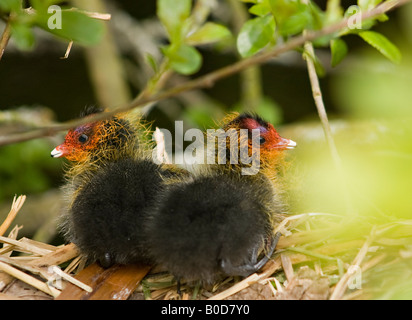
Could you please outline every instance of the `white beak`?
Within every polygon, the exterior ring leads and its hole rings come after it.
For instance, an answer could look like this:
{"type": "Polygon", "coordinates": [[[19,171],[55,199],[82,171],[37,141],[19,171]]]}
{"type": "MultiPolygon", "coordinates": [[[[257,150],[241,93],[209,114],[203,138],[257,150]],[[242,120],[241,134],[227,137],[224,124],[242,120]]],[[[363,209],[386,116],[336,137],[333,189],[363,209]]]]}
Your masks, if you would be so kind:
{"type": "Polygon", "coordinates": [[[63,154],[63,152],[58,150],[56,149],[58,148],[56,148],[52,150],[51,153],[51,157],[56,158],[61,157],[63,154]]]}
{"type": "Polygon", "coordinates": [[[297,146],[297,143],[292,140],[289,139],[289,143],[287,145],[287,149],[292,149],[297,146]]]}

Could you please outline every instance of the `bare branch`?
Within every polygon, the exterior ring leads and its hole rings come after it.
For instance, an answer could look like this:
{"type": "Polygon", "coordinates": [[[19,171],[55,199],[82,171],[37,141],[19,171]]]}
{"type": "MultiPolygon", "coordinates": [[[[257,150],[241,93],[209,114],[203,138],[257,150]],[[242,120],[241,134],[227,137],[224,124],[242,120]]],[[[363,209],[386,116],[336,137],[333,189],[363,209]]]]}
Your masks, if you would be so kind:
{"type": "MultiPolygon", "coordinates": [[[[0,136],[0,145],[4,145],[53,135],[61,131],[70,129],[86,123],[107,119],[116,114],[121,112],[125,112],[138,107],[142,107],[149,103],[155,102],[173,97],[190,90],[211,87],[217,81],[237,73],[249,67],[267,62],[271,59],[305,44],[306,42],[315,40],[315,39],[338,32],[344,29],[348,26],[349,18],[318,31],[310,31],[303,35],[291,38],[289,41],[273,49],[242,60],[231,65],[222,68],[200,77],[159,93],[156,93],[150,96],[144,95],[140,95],[129,103],[104,113],[96,114],[86,118],[82,118],[73,120],[52,126],[41,128],[27,132],[14,134],[7,136],[0,136]]],[[[380,4],[380,5],[366,12],[362,13],[361,19],[364,20],[376,17],[397,7],[403,5],[412,1],[412,0],[391,0],[380,4]]]]}
{"type": "Polygon", "coordinates": [[[7,21],[6,25],[0,40],[0,60],[1,60],[6,47],[10,38],[11,34],[11,25],[9,21],[7,21]]]}
{"type": "Polygon", "coordinates": [[[344,178],[342,163],[335,143],[333,138],[331,129],[329,123],[327,114],[323,99],[318,77],[316,71],[314,62],[315,56],[313,45],[311,42],[306,42],[304,46],[306,54],[304,55],[307,65],[308,72],[311,85],[313,98],[315,103],[329,149],[338,174],[340,179],[342,191],[345,201],[348,213],[353,211],[345,177],[344,178]]]}
{"type": "Polygon", "coordinates": [[[72,8],[67,10],[68,11],[76,11],[84,14],[94,19],[107,21],[111,20],[111,14],[106,13],[94,12],[90,11],[80,10],[76,8],[72,8]]]}
{"type": "Polygon", "coordinates": [[[63,59],[67,59],[69,56],[71,49],[73,45],[73,41],[70,41],[67,48],[64,56],[60,58],[63,59]]]}

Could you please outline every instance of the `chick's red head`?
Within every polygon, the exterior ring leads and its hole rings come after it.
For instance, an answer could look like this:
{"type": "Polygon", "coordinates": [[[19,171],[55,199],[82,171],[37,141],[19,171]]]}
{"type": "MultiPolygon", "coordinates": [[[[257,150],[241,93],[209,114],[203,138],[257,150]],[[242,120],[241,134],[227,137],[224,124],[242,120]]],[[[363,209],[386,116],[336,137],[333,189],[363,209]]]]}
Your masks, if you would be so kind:
{"type": "Polygon", "coordinates": [[[90,153],[96,150],[99,138],[99,122],[94,123],[86,124],[70,130],[67,134],[63,143],[55,148],[51,153],[51,156],[56,158],[60,157],[64,157],[71,161],[79,162],[84,161],[89,157],[90,153]]]}
{"type": "MultiPolygon", "coordinates": [[[[247,141],[250,155],[253,151],[252,137],[257,137],[258,138],[257,142],[259,149],[261,161],[269,163],[277,157],[281,155],[282,151],[289,149],[293,149],[296,145],[295,141],[281,137],[272,124],[255,115],[246,113],[237,116],[225,124],[225,129],[227,130],[233,128],[237,130],[242,129],[248,129],[248,141],[247,141]]],[[[239,144],[243,144],[241,140],[239,144]]]]}
{"type": "Polygon", "coordinates": [[[278,150],[293,149],[296,145],[295,141],[281,137],[271,123],[265,121],[258,116],[244,115],[239,116],[240,124],[240,128],[248,129],[250,131],[254,130],[258,130],[259,136],[259,140],[260,148],[269,152],[271,151],[278,150]]]}

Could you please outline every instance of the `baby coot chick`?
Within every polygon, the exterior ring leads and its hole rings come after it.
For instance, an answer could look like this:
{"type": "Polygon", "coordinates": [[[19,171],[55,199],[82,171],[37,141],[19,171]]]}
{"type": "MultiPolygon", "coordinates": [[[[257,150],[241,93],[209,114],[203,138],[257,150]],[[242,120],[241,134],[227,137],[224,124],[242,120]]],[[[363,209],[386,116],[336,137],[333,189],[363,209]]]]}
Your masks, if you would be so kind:
{"type": "MultiPolygon", "coordinates": [[[[63,143],[54,149],[51,154],[54,157],[65,157],[72,162],[72,166],[66,173],[67,184],[63,187],[66,200],[65,209],[62,218],[61,228],[67,241],[75,243],[83,255],[91,262],[98,260],[103,267],[108,267],[115,263],[124,264],[136,262],[150,263],[151,259],[147,250],[146,237],[142,226],[148,210],[154,203],[157,193],[161,191],[165,180],[179,175],[181,171],[174,171],[155,164],[152,160],[150,151],[141,140],[145,129],[141,125],[139,120],[129,114],[123,114],[106,120],[88,123],[68,132],[63,143]]],[[[89,109],[86,116],[103,110],[89,109]]]]}
{"type": "MultiPolygon", "coordinates": [[[[222,275],[231,276],[246,276],[260,269],[272,255],[281,234],[274,234],[274,227],[282,218],[284,207],[281,200],[276,170],[282,165],[284,150],[293,148],[296,144],[292,141],[281,137],[271,124],[254,115],[242,114],[227,118],[222,128],[227,131],[233,128],[239,137],[236,142],[241,144],[235,153],[239,154],[243,143],[249,156],[257,156],[259,168],[254,174],[244,174],[243,169],[250,168],[250,164],[232,163],[217,164],[204,166],[193,178],[169,185],[160,195],[158,203],[147,222],[147,228],[151,253],[156,263],[163,265],[179,280],[183,278],[189,281],[200,280],[204,282],[212,282],[222,275]],[[257,141],[257,150],[252,149],[252,134],[254,128],[257,141]],[[240,133],[241,129],[247,132],[243,139],[240,133]]],[[[227,136],[224,153],[229,154],[232,150],[227,136]]]]}

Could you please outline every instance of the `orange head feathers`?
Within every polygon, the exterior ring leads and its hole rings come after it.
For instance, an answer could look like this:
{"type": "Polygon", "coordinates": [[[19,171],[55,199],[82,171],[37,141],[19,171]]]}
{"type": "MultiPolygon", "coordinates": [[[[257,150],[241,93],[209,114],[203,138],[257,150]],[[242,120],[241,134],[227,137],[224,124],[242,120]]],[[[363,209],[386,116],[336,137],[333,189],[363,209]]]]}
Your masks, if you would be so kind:
{"type": "MultiPolygon", "coordinates": [[[[253,150],[252,131],[254,130],[258,133],[256,146],[257,144],[260,158],[260,162],[263,167],[272,167],[279,163],[283,158],[283,151],[287,149],[293,149],[296,145],[295,141],[281,137],[271,123],[267,122],[258,116],[249,113],[245,113],[240,115],[238,114],[231,115],[224,119],[223,129],[227,131],[231,129],[238,131],[241,129],[246,129],[248,133],[247,138],[248,152],[249,156],[252,156],[253,150]]],[[[240,146],[242,146],[241,135],[240,135],[239,140],[240,146]]]]}
{"type": "Polygon", "coordinates": [[[87,124],[71,130],[68,132],[63,143],[55,148],[51,153],[51,157],[64,157],[71,161],[79,162],[84,161],[93,150],[96,150],[100,134],[101,126],[96,123],[87,124]]]}
{"type": "MultiPolygon", "coordinates": [[[[132,127],[131,122],[125,119],[124,116],[115,116],[109,119],[85,124],[73,129],[69,130],[63,143],[55,148],[51,153],[51,157],[64,157],[71,161],[80,163],[85,162],[93,162],[97,160],[102,160],[106,159],[115,160],[121,154],[128,152],[135,152],[137,149],[137,128],[132,127]]],[[[84,116],[88,116],[100,112],[104,111],[100,109],[93,108],[85,111],[84,116]]]]}

